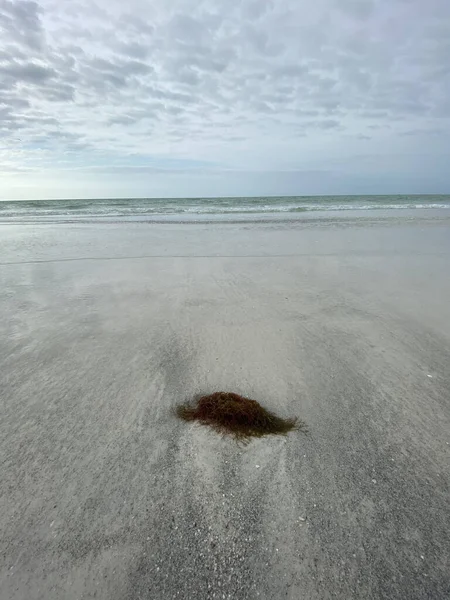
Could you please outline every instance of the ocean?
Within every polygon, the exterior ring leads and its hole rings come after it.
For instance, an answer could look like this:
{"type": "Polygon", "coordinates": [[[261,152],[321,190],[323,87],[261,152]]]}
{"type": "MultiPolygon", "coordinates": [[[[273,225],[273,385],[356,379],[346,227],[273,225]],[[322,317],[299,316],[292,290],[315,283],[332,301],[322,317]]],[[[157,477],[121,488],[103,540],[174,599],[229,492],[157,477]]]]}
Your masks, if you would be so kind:
{"type": "Polygon", "coordinates": [[[213,220],[234,221],[301,218],[309,213],[345,211],[424,209],[450,209],[450,195],[393,195],[391,196],[321,196],[269,197],[181,198],[158,199],[140,198],[61,200],[0,201],[0,222],[72,222],[100,220],[125,221],[152,221],[201,222],[213,220]]]}

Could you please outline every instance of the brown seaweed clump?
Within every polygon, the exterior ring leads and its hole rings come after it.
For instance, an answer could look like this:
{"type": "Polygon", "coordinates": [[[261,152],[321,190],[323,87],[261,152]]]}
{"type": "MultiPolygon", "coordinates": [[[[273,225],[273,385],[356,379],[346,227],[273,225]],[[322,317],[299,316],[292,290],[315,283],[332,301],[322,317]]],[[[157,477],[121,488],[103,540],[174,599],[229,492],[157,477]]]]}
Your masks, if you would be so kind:
{"type": "Polygon", "coordinates": [[[306,424],[296,418],[284,419],[265,409],[256,401],[231,392],[216,392],[209,395],[202,396],[192,403],[187,402],[176,407],[176,413],[178,417],[186,421],[196,421],[210,426],[220,433],[233,435],[238,441],[248,442],[251,437],[260,437],[271,434],[286,435],[289,431],[300,430],[306,431],[306,424]]]}

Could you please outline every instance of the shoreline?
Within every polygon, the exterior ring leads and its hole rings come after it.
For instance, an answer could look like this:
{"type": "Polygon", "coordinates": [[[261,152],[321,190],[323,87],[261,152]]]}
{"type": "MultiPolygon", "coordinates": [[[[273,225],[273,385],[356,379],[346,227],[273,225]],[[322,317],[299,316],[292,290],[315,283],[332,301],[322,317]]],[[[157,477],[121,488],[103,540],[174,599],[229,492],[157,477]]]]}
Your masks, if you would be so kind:
{"type": "Polygon", "coordinates": [[[357,227],[380,226],[386,227],[416,225],[419,221],[424,224],[440,225],[447,226],[450,221],[450,209],[428,209],[351,210],[321,211],[314,211],[298,213],[259,213],[236,215],[216,215],[215,219],[208,215],[192,215],[186,214],[153,216],[144,215],[122,216],[85,216],[65,218],[54,216],[50,217],[16,218],[0,219],[0,226],[29,226],[36,227],[49,225],[68,226],[88,226],[92,227],[132,225],[139,226],[185,226],[189,227],[214,226],[220,227],[253,226],[266,227],[275,226],[294,228],[333,227],[344,227],[353,228],[357,227]]]}

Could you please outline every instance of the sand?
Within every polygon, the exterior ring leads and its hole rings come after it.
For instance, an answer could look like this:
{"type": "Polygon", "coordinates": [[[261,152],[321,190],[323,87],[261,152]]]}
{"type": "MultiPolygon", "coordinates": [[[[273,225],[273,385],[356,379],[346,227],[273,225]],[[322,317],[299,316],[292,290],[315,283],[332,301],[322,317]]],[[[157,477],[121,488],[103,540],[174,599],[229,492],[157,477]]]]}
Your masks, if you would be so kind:
{"type": "Polygon", "coordinates": [[[224,599],[401,599],[444,598],[450,595],[450,219],[430,212],[425,216],[414,213],[410,220],[383,216],[335,222],[199,225],[106,224],[4,225],[0,227],[0,402],[0,599],[224,599]],[[175,404],[197,393],[228,389],[256,399],[282,416],[297,415],[306,421],[311,433],[258,439],[245,448],[202,427],[178,421],[171,412],[175,404]]]}

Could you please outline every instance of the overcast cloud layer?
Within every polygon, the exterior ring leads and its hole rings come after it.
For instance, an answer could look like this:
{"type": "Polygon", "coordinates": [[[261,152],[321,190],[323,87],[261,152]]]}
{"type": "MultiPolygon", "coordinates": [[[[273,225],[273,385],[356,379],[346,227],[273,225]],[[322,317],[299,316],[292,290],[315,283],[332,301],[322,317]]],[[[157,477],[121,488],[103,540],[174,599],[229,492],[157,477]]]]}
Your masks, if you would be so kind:
{"type": "Polygon", "coordinates": [[[22,1],[0,0],[0,198],[297,194],[450,192],[450,0],[168,0],[56,0],[22,1]]]}

